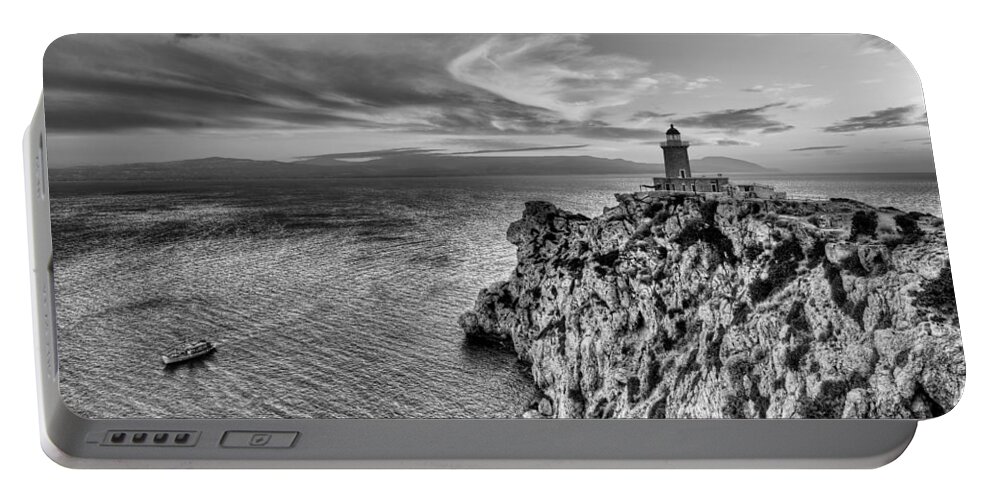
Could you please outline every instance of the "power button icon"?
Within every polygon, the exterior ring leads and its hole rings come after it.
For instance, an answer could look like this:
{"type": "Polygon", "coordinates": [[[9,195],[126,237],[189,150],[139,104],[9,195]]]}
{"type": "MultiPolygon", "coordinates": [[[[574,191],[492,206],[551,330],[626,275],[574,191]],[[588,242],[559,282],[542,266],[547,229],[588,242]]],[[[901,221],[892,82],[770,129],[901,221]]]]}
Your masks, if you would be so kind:
{"type": "Polygon", "coordinates": [[[298,432],[277,432],[247,431],[228,431],[222,436],[220,446],[230,448],[288,448],[294,445],[298,435],[298,432]]]}
{"type": "Polygon", "coordinates": [[[252,435],[249,441],[249,445],[254,447],[259,446],[266,446],[270,441],[272,436],[268,433],[257,433],[252,435]]]}

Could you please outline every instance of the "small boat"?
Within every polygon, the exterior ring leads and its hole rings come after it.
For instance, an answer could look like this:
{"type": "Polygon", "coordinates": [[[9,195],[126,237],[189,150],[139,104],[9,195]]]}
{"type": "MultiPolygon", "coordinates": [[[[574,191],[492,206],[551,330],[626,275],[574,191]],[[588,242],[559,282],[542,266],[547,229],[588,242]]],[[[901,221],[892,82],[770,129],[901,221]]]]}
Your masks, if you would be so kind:
{"type": "Polygon", "coordinates": [[[160,357],[165,365],[169,365],[183,362],[204,356],[214,351],[215,347],[212,343],[206,340],[198,340],[198,341],[184,345],[170,352],[164,354],[160,357]]]}

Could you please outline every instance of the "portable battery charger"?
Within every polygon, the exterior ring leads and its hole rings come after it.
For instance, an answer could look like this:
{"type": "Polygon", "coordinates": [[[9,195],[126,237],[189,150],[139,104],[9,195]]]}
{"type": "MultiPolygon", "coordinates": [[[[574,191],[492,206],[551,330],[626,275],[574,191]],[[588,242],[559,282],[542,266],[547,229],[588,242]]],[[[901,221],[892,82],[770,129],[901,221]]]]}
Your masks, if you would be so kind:
{"type": "Polygon", "coordinates": [[[938,417],[956,406],[965,383],[965,362],[923,97],[917,75],[902,53],[883,39],[865,35],[238,35],[92,35],[62,36],[45,53],[43,97],[24,140],[42,448],[55,462],[74,467],[875,467],[893,460],[908,446],[920,420],[938,417]]]}

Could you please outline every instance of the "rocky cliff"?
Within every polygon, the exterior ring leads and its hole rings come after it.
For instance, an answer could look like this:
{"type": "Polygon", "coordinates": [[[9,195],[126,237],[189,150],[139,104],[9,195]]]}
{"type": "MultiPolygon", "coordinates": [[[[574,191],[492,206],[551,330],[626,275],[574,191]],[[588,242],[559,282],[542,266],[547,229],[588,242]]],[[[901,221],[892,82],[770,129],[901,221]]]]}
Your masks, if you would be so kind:
{"type": "Polygon", "coordinates": [[[618,204],[592,220],[540,201],[527,203],[522,219],[510,225],[506,238],[517,247],[518,264],[509,279],[482,290],[473,309],[458,319],[469,341],[510,345],[522,360],[531,364],[531,373],[542,395],[525,415],[530,417],[771,418],[922,418],[940,415],[955,406],[964,385],[965,367],[942,220],[930,215],[869,206],[843,198],[823,202],[738,200],[638,193],[617,195],[618,204]]]}

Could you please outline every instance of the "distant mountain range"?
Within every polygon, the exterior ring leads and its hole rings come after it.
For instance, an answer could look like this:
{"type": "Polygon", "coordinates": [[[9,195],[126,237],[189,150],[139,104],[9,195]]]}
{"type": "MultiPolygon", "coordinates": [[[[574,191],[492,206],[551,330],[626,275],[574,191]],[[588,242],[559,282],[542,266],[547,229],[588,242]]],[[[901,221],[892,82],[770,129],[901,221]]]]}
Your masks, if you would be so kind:
{"type": "Polygon", "coordinates": [[[755,163],[733,158],[718,156],[709,156],[698,159],[691,160],[691,167],[694,173],[773,173],[778,172],[778,170],[765,167],[755,163]]]}
{"type": "MultiPolygon", "coordinates": [[[[411,154],[381,158],[359,162],[336,159],[333,155],[312,157],[294,162],[262,161],[216,157],[168,162],[58,168],[50,169],[51,180],[58,181],[143,179],[148,180],[201,180],[291,178],[483,176],[502,175],[573,175],[632,174],[659,175],[662,171],[662,165],[586,156],[469,156],[434,154],[411,154]]],[[[776,172],[754,163],[727,157],[705,157],[690,161],[695,174],[710,173],[751,173],[776,172]]]]}

